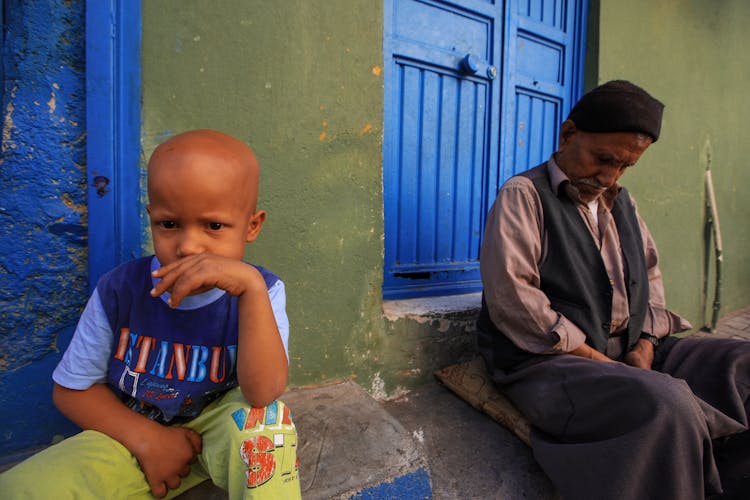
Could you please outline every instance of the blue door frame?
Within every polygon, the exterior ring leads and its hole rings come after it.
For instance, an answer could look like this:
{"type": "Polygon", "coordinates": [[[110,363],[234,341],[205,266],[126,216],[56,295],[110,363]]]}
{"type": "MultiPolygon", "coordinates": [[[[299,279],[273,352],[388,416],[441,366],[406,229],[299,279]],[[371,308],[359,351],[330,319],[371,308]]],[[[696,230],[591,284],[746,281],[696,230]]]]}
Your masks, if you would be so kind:
{"type": "MultiPolygon", "coordinates": [[[[140,253],[141,249],[139,137],[140,105],[140,0],[94,0],[65,7],[75,22],[74,29],[85,28],[86,82],[86,102],[79,98],[83,82],[77,64],[84,54],[76,54],[75,64],[66,65],[66,87],[75,89],[76,98],[69,97],[64,104],[72,107],[66,117],[80,122],[85,116],[87,166],[89,284],[93,287],[100,275],[115,265],[140,253]],[[80,18],[85,9],[85,21],[80,18]]],[[[16,462],[38,447],[48,445],[56,435],[69,435],[77,431],[77,427],[55,410],[50,398],[51,382],[50,376],[74,332],[75,320],[65,311],[44,331],[34,332],[31,324],[29,334],[50,339],[50,347],[37,350],[42,355],[17,369],[0,371],[0,398],[5,404],[5,414],[0,419],[3,434],[0,438],[0,465],[16,462]]],[[[0,0],[0,26],[7,25],[11,13],[21,14],[25,12],[10,10],[19,5],[29,6],[29,20],[37,21],[56,16],[61,2],[31,2],[0,0]]],[[[23,140],[53,136],[56,129],[41,132],[18,130],[23,140]]],[[[36,173],[48,172],[51,179],[57,164],[41,161],[36,173]]],[[[78,150],[61,139],[49,151],[78,150]]],[[[34,54],[37,65],[48,63],[46,57],[57,54],[54,49],[42,55],[34,54]]],[[[24,299],[26,314],[30,321],[36,313],[32,303],[24,299]]],[[[80,39],[65,42],[65,50],[76,51],[80,39]]],[[[15,66],[6,67],[4,78],[15,76],[15,66]]],[[[36,202],[58,203],[64,200],[60,199],[40,199],[36,202]]],[[[36,197],[39,191],[25,193],[27,201],[36,197]]],[[[34,41],[50,43],[56,36],[34,41]]],[[[77,249],[69,249],[58,254],[70,255],[77,249]]],[[[69,162],[73,157],[62,156],[60,162],[69,162]]],[[[54,302],[67,306],[65,297],[54,302]]],[[[36,290],[36,284],[30,284],[29,294],[36,290]]],[[[78,130],[76,125],[71,125],[67,130],[78,130]]],[[[5,42],[0,36],[0,50],[5,42]]],[[[49,286],[42,280],[42,290],[49,286]]],[[[27,348],[24,342],[17,349],[27,348]]],[[[3,77],[0,63],[0,82],[3,77]]]]}
{"type": "Polygon", "coordinates": [[[140,149],[141,74],[140,70],[141,0],[98,0],[86,2],[86,50],[88,225],[89,287],[92,291],[100,276],[117,265],[141,254],[140,149]]]}

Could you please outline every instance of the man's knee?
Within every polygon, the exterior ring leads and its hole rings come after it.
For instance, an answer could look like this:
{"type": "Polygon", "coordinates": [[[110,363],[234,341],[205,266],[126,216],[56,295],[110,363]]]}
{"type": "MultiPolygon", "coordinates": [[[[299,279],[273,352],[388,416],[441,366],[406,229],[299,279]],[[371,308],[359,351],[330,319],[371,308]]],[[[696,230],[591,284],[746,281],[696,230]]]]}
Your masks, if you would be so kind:
{"type": "Polygon", "coordinates": [[[564,411],[558,411],[558,417],[565,417],[564,428],[554,434],[583,439],[599,439],[603,436],[612,436],[638,432],[648,428],[660,429],[674,424],[682,427],[686,425],[697,430],[704,422],[699,404],[687,384],[683,381],[661,373],[618,365],[596,366],[593,372],[587,375],[569,376],[560,383],[560,391],[568,399],[569,415],[564,411]]]}
{"type": "Polygon", "coordinates": [[[694,395],[686,382],[658,372],[633,369],[629,371],[636,375],[628,377],[629,393],[629,400],[633,402],[636,410],[648,411],[654,414],[664,413],[669,414],[684,414],[693,412],[699,409],[694,395]]]}

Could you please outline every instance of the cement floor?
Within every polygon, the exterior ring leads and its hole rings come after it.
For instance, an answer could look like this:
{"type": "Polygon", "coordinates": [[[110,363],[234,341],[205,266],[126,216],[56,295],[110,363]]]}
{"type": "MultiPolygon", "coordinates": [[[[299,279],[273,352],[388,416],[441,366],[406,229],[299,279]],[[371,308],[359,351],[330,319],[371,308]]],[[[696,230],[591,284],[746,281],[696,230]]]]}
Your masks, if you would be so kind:
{"type": "Polygon", "coordinates": [[[517,500],[521,499],[550,500],[560,498],[549,480],[536,463],[529,448],[513,434],[483,413],[475,409],[444,387],[436,383],[421,388],[398,400],[388,402],[384,406],[424,447],[430,471],[434,500],[476,499],[489,500],[517,500]]]}

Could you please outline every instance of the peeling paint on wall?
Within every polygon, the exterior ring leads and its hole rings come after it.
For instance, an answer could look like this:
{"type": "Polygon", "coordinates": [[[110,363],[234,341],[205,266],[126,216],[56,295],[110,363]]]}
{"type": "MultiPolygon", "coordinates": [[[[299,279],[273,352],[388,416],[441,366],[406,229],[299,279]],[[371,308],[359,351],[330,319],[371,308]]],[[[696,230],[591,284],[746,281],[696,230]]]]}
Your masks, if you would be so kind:
{"type": "Polygon", "coordinates": [[[0,310],[3,320],[0,324],[0,369],[13,370],[41,357],[54,348],[56,330],[75,321],[85,297],[86,247],[84,171],[79,166],[85,164],[84,143],[77,140],[83,133],[84,110],[84,87],[83,2],[55,2],[29,3],[16,0],[8,3],[5,64],[15,70],[6,73],[2,151],[3,167],[0,173],[0,212],[5,230],[0,233],[0,310]],[[47,114],[39,114],[35,102],[46,102],[47,114]]]}
{"type": "MultiPolygon", "coordinates": [[[[42,2],[5,0],[5,32],[3,60],[6,69],[3,94],[2,161],[0,165],[0,326],[0,399],[4,399],[5,412],[23,418],[34,410],[44,426],[55,420],[51,415],[49,355],[56,355],[59,333],[73,329],[86,299],[87,247],[85,166],[84,1],[47,0],[42,2]],[[24,394],[23,398],[4,398],[12,386],[12,394],[24,394]]],[[[9,446],[19,449],[37,444],[32,436],[35,430],[29,429],[27,434],[15,436],[12,440],[0,439],[0,452],[9,446]]],[[[10,427],[13,417],[9,417],[2,427],[10,427]]]]}

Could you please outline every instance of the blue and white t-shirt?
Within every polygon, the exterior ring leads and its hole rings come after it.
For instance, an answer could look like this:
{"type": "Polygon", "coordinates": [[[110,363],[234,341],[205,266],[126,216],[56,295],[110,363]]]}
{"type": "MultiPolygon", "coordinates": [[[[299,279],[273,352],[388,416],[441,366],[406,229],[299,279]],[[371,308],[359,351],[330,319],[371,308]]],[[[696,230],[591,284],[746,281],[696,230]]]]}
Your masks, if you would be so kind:
{"type": "MultiPolygon", "coordinates": [[[[101,278],[82,315],[70,344],[53,374],[55,383],[70,389],[85,390],[97,383],[108,383],[129,407],[155,420],[165,422],[188,420],[198,415],[207,404],[228,390],[238,385],[236,375],[238,327],[238,299],[217,288],[197,295],[185,297],[178,308],[172,309],[167,303],[168,293],[155,298],[148,293],[158,281],[150,273],[160,266],[155,256],[142,258],[120,265],[101,278]]],[[[275,274],[257,265],[266,283],[272,307],[287,357],[289,325],[285,310],[285,292],[283,283],[275,274]]]]}

